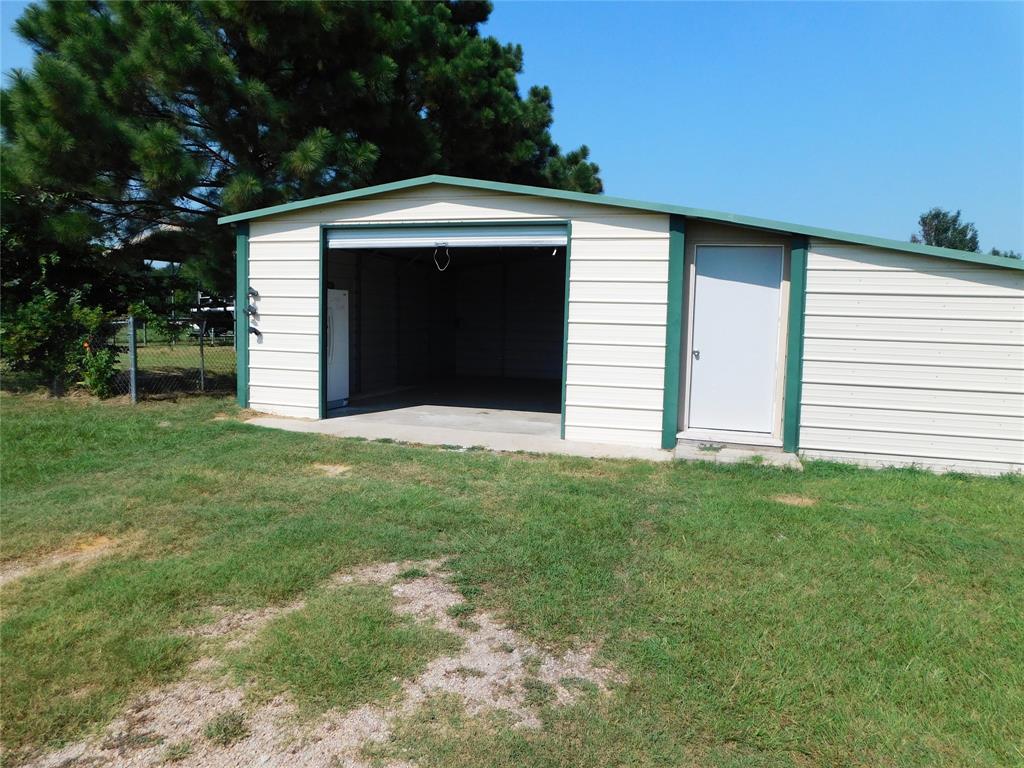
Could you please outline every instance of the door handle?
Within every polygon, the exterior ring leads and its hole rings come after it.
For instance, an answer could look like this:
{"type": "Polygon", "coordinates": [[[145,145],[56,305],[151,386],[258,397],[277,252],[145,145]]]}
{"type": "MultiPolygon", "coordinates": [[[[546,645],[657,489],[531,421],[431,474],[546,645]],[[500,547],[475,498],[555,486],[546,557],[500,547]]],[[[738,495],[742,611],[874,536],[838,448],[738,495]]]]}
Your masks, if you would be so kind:
{"type": "Polygon", "coordinates": [[[699,360],[700,358],[700,351],[695,349],[691,352],[695,360],[699,360]]]}

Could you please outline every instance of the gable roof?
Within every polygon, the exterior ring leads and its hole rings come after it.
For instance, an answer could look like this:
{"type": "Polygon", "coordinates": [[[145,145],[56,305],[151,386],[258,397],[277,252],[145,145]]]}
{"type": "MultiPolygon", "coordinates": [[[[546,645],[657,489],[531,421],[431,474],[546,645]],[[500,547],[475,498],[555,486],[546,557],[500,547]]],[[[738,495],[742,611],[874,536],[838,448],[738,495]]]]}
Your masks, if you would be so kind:
{"type": "Polygon", "coordinates": [[[1024,270],[1024,259],[1015,259],[851,233],[723,212],[666,204],[532,186],[435,174],[292,202],[220,217],[218,224],[228,224],[271,216],[308,208],[435,184],[484,190],[662,213],[807,236],[870,246],[922,255],[1020,270],[1024,270]]]}

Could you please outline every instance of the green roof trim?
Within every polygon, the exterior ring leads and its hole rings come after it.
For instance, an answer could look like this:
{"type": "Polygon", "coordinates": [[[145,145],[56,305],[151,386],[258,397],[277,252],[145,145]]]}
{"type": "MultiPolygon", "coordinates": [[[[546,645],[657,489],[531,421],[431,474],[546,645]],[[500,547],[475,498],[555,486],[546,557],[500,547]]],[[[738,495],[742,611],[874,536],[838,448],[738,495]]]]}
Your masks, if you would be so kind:
{"type": "Polygon", "coordinates": [[[1024,271],[1024,260],[945,248],[802,225],[730,213],[673,205],[509,183],[488,181],[436,174],[425,176],[248,211],[218,218],[218,224],[235,223],[335,203],[435,184],[539,197],[676,215],[792,234],[870,246],[922,255],[1024,271]]]}

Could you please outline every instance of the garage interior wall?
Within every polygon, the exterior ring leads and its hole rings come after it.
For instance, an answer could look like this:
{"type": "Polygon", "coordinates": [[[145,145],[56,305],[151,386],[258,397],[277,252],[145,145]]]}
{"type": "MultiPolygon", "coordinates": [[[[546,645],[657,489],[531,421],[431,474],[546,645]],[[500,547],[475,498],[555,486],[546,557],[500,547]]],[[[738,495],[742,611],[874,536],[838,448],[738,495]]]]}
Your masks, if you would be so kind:
{"type": "Polygon", "coordinates": [[[1024,272],[814,239],[808,252],[800,438],[801,452],[812,457],[846,460],[876,466],[913,464],[939,470],[962,469],[992,474],[1024,469],[1024,272]]]}
{"type": "MultiPolygon", "coordinates": [[[[562,372],[565,248],[531,248],[475,249],[451,249],[451,264],[442,272],[436,267],[431,249],[331,250],[327,257],[327,287],[349,290],[350,389],[353,397],[383,393],[398,386],[418,384],[455,377],[560,380],[562,372]]],[[[443,267],[446,257],[438,255],[443,267]]]]}

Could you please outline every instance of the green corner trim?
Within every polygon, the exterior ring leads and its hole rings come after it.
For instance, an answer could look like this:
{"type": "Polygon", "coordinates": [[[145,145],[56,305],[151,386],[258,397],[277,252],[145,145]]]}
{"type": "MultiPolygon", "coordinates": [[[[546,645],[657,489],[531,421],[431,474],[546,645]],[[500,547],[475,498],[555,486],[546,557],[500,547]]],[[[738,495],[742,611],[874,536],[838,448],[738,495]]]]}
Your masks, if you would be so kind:
{"type": "Polygon", "coordinates": [[[236,245],[235,249],[236,263],[235,329],[236,361],[236,395],[239,406],[246,409],[249,404],[249,371],[248,367],[249,349],[249,316],[247,311],[249,304],[248,296],[249,286],[249,261],[248,244],[249,226],[247,222],[236,223],[236,245]]]}
{"type": "Polygon", "coordinates": [[[678,410],[680,397],[681,373],[683,294],[683,283],[685,252],[685,217],[671,214],[669,221],[669,254],[667,300],[667,316],[663,400],[662,449],[675,448],[678,429],[678,410]]]}
{"type": "Polygon", "coordinates": [[[565,262],[564,301],[563,332],[562,368],[560,428],[560,437],[565,440],[566,420],[567,374],[569,319],[570,277],[571,261],[572,235],[572,226],[571,221],[566,223],[567,239],[565,262]]]}
{"type": "Polygon", "coordinates": [[[702,219],[779,232],[798,234],[818,238],[865,245],[886,249],[1011,269],[1024,270],[1024,260],[963,251],[833,230],[730,213],[690,207],[524,185],[435,174],[282,204],[220,217],[217,223],[227,224],[281,214],[316,206],[335,203],[435,184],[624,208],[702,219]]]}
{"type": "Polygon", "coordinates": [[[328,409],[327,400],[327,381],[328,373],[325,363],[327,356],[326,342],[327,304],[327,295],[326,282],[327,278],[326,239],[326,225],[320,225],[319,232],[318,264],[319,304],[319,313],[318,334],[319,338],[318,351],[318,372],[319,392],[318,407],[320,420],[327,418],[328,409]]]}
{"type": "Polygon", "coordinates": [[[808,241],[807,236],[794,236],[791,247],[789,301],[785,375],[783,425],[783,449],[787,452],[795,452],[799,449],[800,427],[800,408],[802,392],[803,352],[805,318],[807,257],[808,241]]]}

